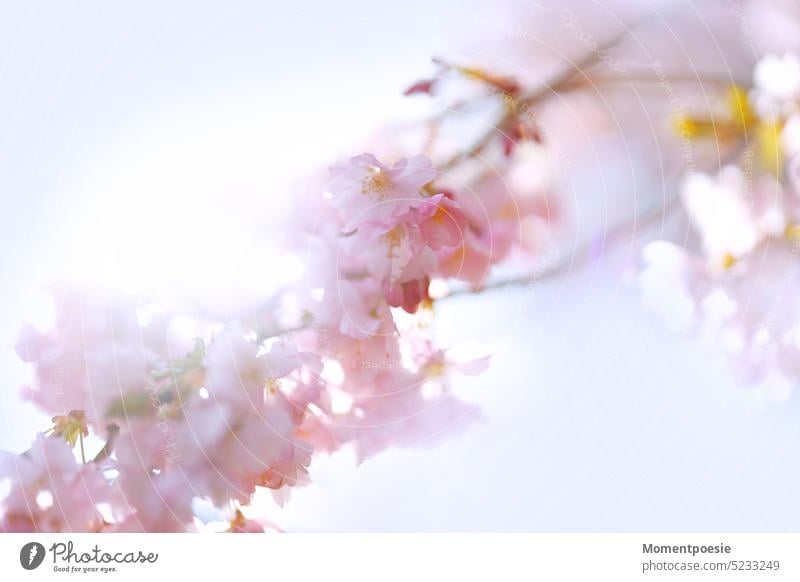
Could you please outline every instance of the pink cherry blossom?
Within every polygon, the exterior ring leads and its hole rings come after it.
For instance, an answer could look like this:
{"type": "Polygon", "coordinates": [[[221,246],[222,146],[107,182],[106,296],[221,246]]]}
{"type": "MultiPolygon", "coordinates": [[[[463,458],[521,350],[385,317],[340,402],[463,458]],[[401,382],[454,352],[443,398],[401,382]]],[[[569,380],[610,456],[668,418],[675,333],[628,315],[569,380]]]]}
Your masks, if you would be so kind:
{"type": "Polygon", "coordinates": [[[206,371],[206,386],[214,399],[239,403],[246,405],[259,406],[263,401],[265,384],[268,373],[268,363],[265,358],[259,356],[257,347],[253,342],[246,339],[238,326],[234,326],[218,335],[209,347],[204,363],[206,371]]]}
{"type": "Polygon", "coordinates": [[[395,307],[401,307],[407,312],[412,314],[416,312],[420,304],[430,300],[428,289],[430,282],[429,278],[425,278],[396,283],[394,286],[390,286],[387,280],[386,285],[386,300],[389,305],[395,307]]]}
{"type": "Polygon", "coordinates": [[[411,210],[413,217],[412,221],[418,226],[425,244],[435,252],[445,247],[456,247],[462,241],[467,227],[467,221],[458,203],[453,200],[452,196],[442,193],[427,199],[416,208],[411,210]]]}
{"type": "Polygon", "coordinates": [[[397,371],[390,373],[384,372],[376,378],[375,390],[373,394],[358,397],[351,411],[339,419],[336,426],[337,434],[342,441],[351,441],[355,444],[358,460],[362,462],[382,451],[392,447],[430,447],[446,435],[481,418],[477,407],[464,403],[449,393],[443,392],[430,396],[424,396],[422,389],[425,380],[423,376],[407,372],[397,371]]]}
{"type": "MultiPolygon", "coordinates": [[[[691,333],[724,354],[745,381],[758,382],[777,374],[793,382],[800,373],[800,303],[796,299],[800,229],[800,60],[796,48],[762,56],[748,79],[726,88],[727,71],[681,75],[681,142],[670,155],[657,135],[658,187],[666,174],[685,172],[672,204],[657,188],[632,193],[628,220],[614,216],[626,207],[585,187],[604,180],[605,172],[588,171],[576,157],[600,144],[602,167],[634,169],[629,160],[613,159],[610,135],[637,125],[616,114],[617,97],[588,107],[587,86],[612,96],[614,79],[594,58],[607,51],[599,43],[585,58],[599,66],[566,70],[537,51],[525,50],[525,58],[434,59],[436,70],[407,89],[418,105],[427,96],[438,100],[432,117],[402,127],[390,122],[371,137],[343,165],[311,168],[285,198],[296,203],[283,226],[285,241],[279,248],[296,274],[284,277],[266,261],[241,262],[243,267],[268,276],[274,292],[235,313],[186,305],[171,310],[155,297],[134,298],[94,287],[54,285],[56,316],[51,329],[24,326],[15,349],[33,375],[21,393],[53,422],[24,454],[0,453],[0,477],[11,485],[0,505],[0,528],[6,531],[192,531],[207,511],[237,534],[277,529],[247,507],[262,488],[281,506],[312,478],[315,458],[350,446],[360,462],[390,448],[428,446],[482,416],[459,392],[458,376],[480,374],[490,358],[457,359],[457,349],[436,342],[436,302],[448,300],[447,290],[489,290],[505,282],[536,282],[601,258],[600,247],[623,239],[633,250],[636,235],[659,222],[663,239],[644,243],[638,282],[645,305],[657,311],[670,328],[691,333]],[[537,269],[543,250],[559,255],[576,252],[550,270],[537,269]],[[187,319],[195,336],[175,338],[172,324],[187,319]],[[582,174],[590,178],[573,191],[564,187],[582,174]],[[680,233],[666,228],[675,210],[680,233]],[[509,77],[509,62],[526,63],[509,77]],[[602,217],[587,216],[602,208],[602,217]]],[[[651,74],[626,78],[626,85],[671,90],[658,62],[651,74]]],[[[754,7],[741,16],[774,26],[774,13],[754,7]]],[[[669,125],[664,104],[649,110],[652,128],[669,125]]],[[[778,46],[755,27],[752,47],[778,46]]],[[[615,67],[631,42],[614,43],[615,67]]],[[[253,197],[253,215],[266,211],[259,198],[253,197]]],[[[622,133],[620,143],[648,144],[622,133]]],[[[778,20],[791,31],[790,10],[778,20]]]]}
{"type": "Polygon", "coordinates": [[[0,454],[0,478],[8,478],[11,483],[10,492],[0,505],[0,532],[65,532],[98,531],[104,527],[104,521],[96,505],[110,501],[112,491],[96,465],[78,466],[70,446],[60,438],[39,435],[30,449],[21,455],[6,453],[0,454]]]}
{"type": "Polygon", "coordinates": [[[193,517],[191,503],[195,493],[189,476],[176,470],[176,459],[181,456],[176,443],[176,432],[182,427],[179,423],[167,420],[155,425],[145,419],[139,419],[129,424],[118,438],[115,448],[115,459],[109,465],[119,473],[113,483],[122,501],[114,508],[119,517],[113,527],[114,531],[137,532],[159,531],[164,532],[175,532],[184,531],[191,525],[193,517]]]}
{"type": "Polygon", "coordinates": [[[138,325],[134,305],[125,298],[95,289],[85,289],[63,285],[52,289],[57,305],[56,328],[47,334],[40,333],[30,326],[24,328],[17,346],[17,352],[23,360],[34,365],[36,376],[35,382],[23,390],[23,394],[49,413],[63,415],[72,410],[83,410],[91,422],[101,426],[111,404],[128,393],[140,391],[144,388],[149,361],[155,356],[142,342],[146,332],[138,325]]]}
{"type": "Polygon", "coordinates": [[[243,503],[247,503],[264,476],[271,473],[273,466],[294,458],[294,448],[303,446],[293,439],[293,424],[288,411],[277,402],[268,402],[262,406],[243,409],[209,400],[192,405],[186,412],[186,425],[177,436],[177,449],[179,456],[175,461],[183,474],[191,475],[191,485],[197,496],[210,498],[219,507],[231,498],[243,503]]]}
{"type": "Polygon", "coordinates": [[[341,212],[348,230],[355,228],[366,222],[375,222],[384,224],[389,228],[395,224],[398,217],[406,213],[422,201],[421,189],[436,178],[436,172],[433,168],[430,160],[424,156],[415,156],[398,161],[391,168],[383,164],[370,154],[362,154],[351,158],[347,165],[332,168],[329,189],[333,196],[333,203],[341,212]]]}
{"type": "Polygon", "coordinates": [[[463,280],[468,282],[476,289],[481,287],[488,277],[491,266],[496,260],[493,246],[487,238],[476,235],[471,231],[467,231],[460,245],[454,248],[445,248],[439,251],[439,273],[445,276],[463,280]]]}
{"type": "Polygon", "coordinates": [[[745,174],[737,167],[729,166],[722,169],[717,177],[712,177],[702,174],[695,174],[688,179],[682,191],[683,200],[689,215],[702,237],[704,251],[711,261],[720,264],[727,256],[738,258],[750,252],[767,237],[782,234],[788,222],[782,200],[784,195],[779,185],[773,180],[766,176],[759,180],[754,192],[748,192],[745,174]]]}
{"type": "Polygon", "coordinates": [[[325,290],[325,296],[319,312],[319,321],[321,325],[330,324],[334,332],[356,338],[368,338],[382,332],[387,333],[391,328],[391,314],[385,301],[381,287],[369,278],[359,281],[339,281],[330,288],[325,290]]]}

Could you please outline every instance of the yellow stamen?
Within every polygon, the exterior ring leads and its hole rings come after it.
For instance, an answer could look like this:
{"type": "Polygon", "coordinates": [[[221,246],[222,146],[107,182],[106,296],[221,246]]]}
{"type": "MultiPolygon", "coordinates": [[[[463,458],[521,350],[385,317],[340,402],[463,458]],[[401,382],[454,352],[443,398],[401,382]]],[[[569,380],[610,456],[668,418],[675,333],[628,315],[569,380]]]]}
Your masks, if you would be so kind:
{"type": "Polygon", "coordinates": [[[782,123],[772,120],[765,120],[758,124],[756,130],[756,138],[759,150],[759,160],[765,170],[778,177],[782,175],[783,167],[783,153],[781,141],[782,123]]]}
{"type": "Polygon", "coordinates": [[[401,227],[397,226],[384,234],[381,238],[387,247],[387,257],[391,259],[394,255],[394,251],[401,243],[404,237],[404,233],[401,227]]]}
{"type": "Polygon", "coordinates": [[[362,194],[367,195],[376,195],[379,200],[385,198],[386,194],[392,187],[392,183],[388,173],[377,167],[371,167],[370,174],[362,178],[362,194]]]}
{"type": "Polygon", "coordinates": [[[266,384],[267,394],[273,395],[278,392],[280,388],[280,384],[279,380],[272,378],[268,378],[266,384]]]}
{"type": "Polygon", "coordinates": [[[757,121],[757,117],[750,104],[748,97],[747,91],[738,85],[734,85],[729,89],[728,98],[728,110],[730,111],[733,122],[737,125],[741,133],[745,133],[745,130],[751,127],[757,121]]]}
{"type": "Polygon", "coordinates": [[[790,240],[795,241],[800,241],[800,224],[791,224],[786,227],[784,235],[790,240]]]}
{"type": "Polygon", "coordinates": [[[446,367],[444,363],[440,362],[432,362],[427,367],[427,373],[430,378],[440,377],[444,374],[446,367]]]}
{"type": "Polygon", "coordinates": [[[737,259],[732,254],[728,253],[723,256],[722,262],[722,267],[726,270],[731,268],[737,263],[737,259]]]}
{"type": "Polygon", "coordinates": [[[429,197],[433,196],[438,193],[434,187],[432,182],[429,182],[422,187],[420,193],[424,197],[429,197]]]}

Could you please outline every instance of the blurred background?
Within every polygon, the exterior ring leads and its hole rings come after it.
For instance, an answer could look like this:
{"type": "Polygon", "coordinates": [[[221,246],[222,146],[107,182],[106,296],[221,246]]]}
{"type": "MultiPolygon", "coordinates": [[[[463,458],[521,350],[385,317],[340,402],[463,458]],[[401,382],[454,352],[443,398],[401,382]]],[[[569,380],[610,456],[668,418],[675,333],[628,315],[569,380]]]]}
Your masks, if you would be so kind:
{"type": "MultiPolygon", "coordinates": [[[[272,291],[296,268],[280,247],[296,181],[356,150],[389,120],[401,123],[423,117],[431,108],[424,99],[403,98],[402,90],[431,71],[430,56],[455,55],[542,83],[587,52],[586,37],[556,25],[565,8],[576,14],[578,30],[602,39],[647,17],[647,24],[631,38],[633,62],[661,60],[677,71],[720,71],[730,79],[747,78],[758,55],[798,48],[790,4],[722,0],[710,2],[575,0],[565,3],[408,0],[384,6],[362,0],[276,2],[97,2],[0,2],[0,239],[0,448],[22,452],[49,421],[18,396],[29,372],[12,350],[21,324],[51,318],[45,286],[55,280],[87,280],[137,293],[155,293],[167,304],[225,313],[272,291]]],[[[478,342],[493,354],[493,365],[481,377],[457,380],[459,393],[482,406],[486,420],[430,450],[391,450],[358,466],[348,450],[314,461],[311,486],[296,491],[285,509],[263,503],[267,516],[287,531],[796,531],[800,525],[800,400],[793,386],[777,380],[746,387],[735,379],[710,345],[671,333],[641,304],[634,280],[641,242],[660,236],[687,237],[684,219],[674,216],[601,248],[592,262],[540,285],[457,298],[438,309],[439,343],[478,342]]],[[[567,251],[599,226],[612,224],[674,195],[671,158],[656,135],[666,120],[651,112],[669,106],[662,92],[618,93],[581,107],[580,100],[563,108],[563,134],[575,137],[562,154],[560,178],[573,230],[562,242],[567,251]]]]}

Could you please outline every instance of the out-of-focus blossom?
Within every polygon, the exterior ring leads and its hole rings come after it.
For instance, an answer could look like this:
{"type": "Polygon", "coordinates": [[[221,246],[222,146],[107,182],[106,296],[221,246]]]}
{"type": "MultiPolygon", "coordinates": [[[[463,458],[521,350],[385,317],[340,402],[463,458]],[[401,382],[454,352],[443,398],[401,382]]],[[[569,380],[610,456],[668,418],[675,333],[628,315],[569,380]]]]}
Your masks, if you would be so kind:
{"type": "Polygon", "coordinates": [[[800,279],[800,269],[792,244],[782,240],[772,240],[722,273],[707,269],[700,260],[676,245],[662,241],[651,243],[645,249],[646,267],[639,278],[645,302],[660,313],[672,329],[695,330],[712,339],[713,343],[726,354],[742,379],[749,382],[759,382],[776,370],[790,378],[795,378],[800,371],[800,306],[794,299],[792,290],[800,279]]]}
{"type": "Polygon", "coordinates": [[[760,115],[765,116],[778,117],[787,116],[797,111],[800,104],[800,59],[796,54],[788,53],[781,56],[773,55],[766,55],[756,66],[754,72],[755,89],[754,94],[757,109],[760,115]]]}
{"type": "MultiPolygon", "coordinates": [[[[83,523],[76,528],[110,531],[187,531],[207,522],[201,515],[232,516],[228,532],[260,532],[270,525],[242,513],[259,488],[269,489],[276,503],[285,504],[294,488],[307,484],[314,456],[353,446],[360,461],[388,448],[432,444],[451,429],[480,417],[479,409],[457,398],[451,378],[455,374],[477,374],[488,364],[488,357],[460,363],[430,341],[429,323],[435,313],[430,281],[454,277],[477,289],[485,283],[493,266],[515,253],[534,255],[555,213],[546,195],[551,184],[543,178],[543,137],[518,80],[487,69],[437,60],[438,74],[409,88],[408,94],[431,94],[453,76],[491,90],[472,93],[502,106],[506,116],[488,134],[485,151],[460,151],[437,169],[427,155],[408,155],[400,145],[379,154],[400,161],[388,166],[371,153],[360,154],[325,173],[316,171],[303,185],[287,230],[286,251],[302,262],[303,280],[293,282],[262,304],[271,312],[240,320],[207,322],[208,333],[190,349],[175,351],[164,321],[149,322],[130,301],[72,290],[58,296],[59,317],[52,332],[25,328],[17,348],[22,359],[32,364],[37,375],[25,395],[53,417],[52,440],[67,452],[91,433],[107,440],[78,472],[102,476],[109,521],[83,523]]],[[[17,511],[8,519],[29,519],[17,511]]]]}
{"type": "Polygon", "coordinates": [[[750,252],[767,237],[783,235],[787,222],[783,206],[783,194],[779,185],[767,176],[760,178],[753,191],[753,183],[748,184],[744,172],[736,166],[726,166],[714,177],[703,174],[695,174],[688,178],[682,192],[683,201],[690,218],[702,237],[703,250],[712,263],[722,265],[745,255],[750,252]]]}
{"type": "Polygon", "coordinates": [[[256,487],[279,461],[294,457],[294,448],[300,445],[293,440],[292,434],[294,426],[288,411],[273,397],[264,405],[239,408],[223,403],[216,403],[210,400],[197,403],[186,411],[186,423],[176,437],[176,464],[183,474],[190,476],[191,486],[197,496],[210,498],[216,505],[221,506],[229,499],[234,499],[242,503],[248,503],[256,487]]]}
{"type": "Polygon", "coordinates": [[[754,70],[754,87],[746,97],[739,91],[739,108],[746,120],[738,129],[738,138],[746,148],[738,158],[715,173],[695,173],[685,181],[682,191],[682,201],[693,226],[699,235],[702,248],[698,250],[662,241],[651,243],[644,249],[645,268],[639,278],[645,303],[659,311],[672,328],[695,330],[714,339],[714,344],[728,355],[734,367],[743,379],[752,382],[761,381],[777,371],[793,379],[800,371],[800,353],[796,338],[800,337],[800,311],[789,290],[795,285],[798,276],[796,246],[800,236],[800,200],[797,192],[796,157],[800,150],[800,122],[796,121],[800,92],[800,61],[795,54],[765,56],[754,70]]]}
{"type": "Polygon", "coordinates": [[[445,436],[481,418],[478,407],[463,402],[448,392],[441,392],[432,396],[423,395],[422,380],[418,375],[384,374],[378,378],[377,391],[374,395],[360,397],[352,411],[338,419],[337,433],[342,441],[355,443],[358,460],[363,461],[386,449],[393,447],[431,447],[445,436]]]}
{"type": "Polygon", "coordinates": [[[479,289],[488,278],[491,265],[496,261],[496,256],[502,252],[503,248],[495,249],[492,237],[479,235],[467,230],[460,245],[452,249],[446,248],[439,252],[439,271],[443,276],[464,280],[471,284],[473,288],[479,289]]]}
{"type": "Polygon", "coordinates": [[[0,478],[9,480],[11,484],[10,492],[0,503],[0,532],[71,532],[100,531],[104,526],[104,520],[96,505],[110,501],[112,491],[96,465],[79,466],[69,445],[61,438],[39,435],[29,450],[20,455],[0,452],[0,478]]]}
{"type": "Polygon", "coordinates": [[[24,395],[50,414],[65,415],[74,410],[83,410],[90,422],[101,425],[111,404],[128,393],[142,390],[146,378],[147,362],[150,354],[142,342],[145,334],[139,327],[134,306],[123,298],[110,296],[97,290],[85,291],[65,286],[52,289],[57,305],[56,327],[50,333],[42,334],[29,325],[24,329],[17,344],[17,352],[23,360],[32,364],[36,373],[35,382],[22,390],[24,395]]]}
{"type": "Polygon", "coordinates": [[[189,476],[176,470],[176,460],[179,456],[175,435],[181,424],[165,419],[156,424],[143,420],[132,423],[124,433],[120,434],[115,445],[115,460],[111,465],[118,474],[113,483],[121,500],[121,504],[115,508],[118,518],[112,529],[116,531],[133,532],[180,532],[189,528],[193,518],[192,501],[195,493],[189,476]]]}

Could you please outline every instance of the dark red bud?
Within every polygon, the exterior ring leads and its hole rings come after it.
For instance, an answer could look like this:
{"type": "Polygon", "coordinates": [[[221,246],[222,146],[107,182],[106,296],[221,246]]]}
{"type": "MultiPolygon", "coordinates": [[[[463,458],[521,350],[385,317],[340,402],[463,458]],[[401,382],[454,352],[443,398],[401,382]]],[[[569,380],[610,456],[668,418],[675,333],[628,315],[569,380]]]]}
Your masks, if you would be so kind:
{"type": "Polygon", "coordinates": [[[409,96],[415,94],[423,94],[432,95],[432,91],[434,86],[436,82],[436,79],[425,79],[416,82],[403,92],[404,96],[409,96]]]}

